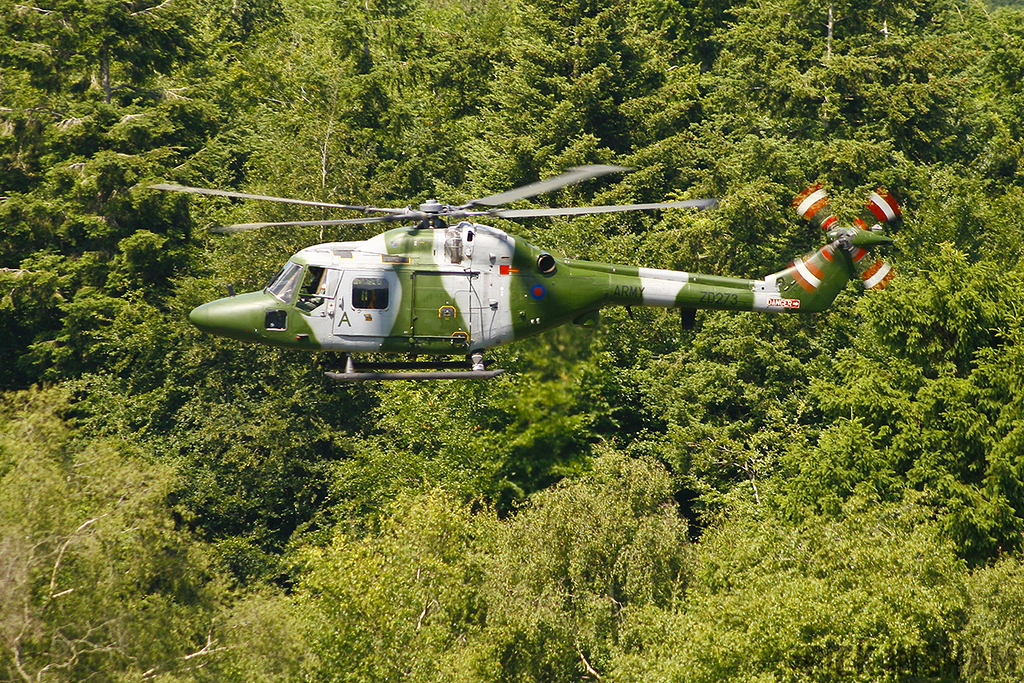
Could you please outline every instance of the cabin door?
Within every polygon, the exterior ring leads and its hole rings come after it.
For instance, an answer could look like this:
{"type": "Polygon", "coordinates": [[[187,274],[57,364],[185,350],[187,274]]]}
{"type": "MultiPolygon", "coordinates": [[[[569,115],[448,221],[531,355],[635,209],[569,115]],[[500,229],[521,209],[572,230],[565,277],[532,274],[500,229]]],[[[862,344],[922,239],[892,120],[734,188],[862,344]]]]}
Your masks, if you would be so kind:
{"type": "Polygon", "coordinates": [[[472,329],[471,325],[473,292],[473,278],[471,273],[418,271],[412,274],[413,294],[413,334],[418,341],[427,343],[445,340],[457,340],[468,345],[472,329]]]}

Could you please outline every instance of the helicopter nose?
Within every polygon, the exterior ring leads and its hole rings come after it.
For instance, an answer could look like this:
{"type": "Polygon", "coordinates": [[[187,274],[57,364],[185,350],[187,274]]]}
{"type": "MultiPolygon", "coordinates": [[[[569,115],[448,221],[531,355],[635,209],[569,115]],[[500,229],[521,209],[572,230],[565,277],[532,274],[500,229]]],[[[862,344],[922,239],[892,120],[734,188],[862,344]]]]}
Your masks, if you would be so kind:
{"type": "Polygon", "coordinates": [[[192,310],[188,316],[191,323],[204,332],[211,333],[217,333],[229,326],[229,322],[231,317],[219,300],[200,305],[192,310]]]}
{"type": "Polygon", "coordinates": [[[204,304],[192,310],[188,315],[189,321],[195,326],[201,330],[208,331],[209,325],[209,304],[204,304]]]}
{"type": "Polygon", "coordinates": [[[191,323],[204,332],[216,335],[243,340],[256,340],[260,335],[260,318],[265,303],[262,293],[250,293],[250,294],[216,300],[199,306],[192,310],[188,316],[191,323]]]}

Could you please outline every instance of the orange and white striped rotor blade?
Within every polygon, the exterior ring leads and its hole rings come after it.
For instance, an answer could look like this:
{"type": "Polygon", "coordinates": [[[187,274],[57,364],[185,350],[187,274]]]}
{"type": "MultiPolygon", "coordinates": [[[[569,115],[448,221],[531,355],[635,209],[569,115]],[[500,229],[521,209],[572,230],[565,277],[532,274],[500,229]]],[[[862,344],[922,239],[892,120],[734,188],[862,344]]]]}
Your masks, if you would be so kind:
{"type": "Polygon", "coordinates": [[[791,203],[798,215],[825,231],[832,229],[838,222],[830,207],[827,192],[817,183],[808,187],[795,197],[791,203]]]}
{"type": "Polygon", "coordinates": [[[864,221],[869,224],[886,224],[901,216],[901,210],[895,198],[885,188],[879,187],[871,193],[865,205],[863,216],[864,221]]]}
{"type": "Polygon", "coordinates": [[[870,266],[865,270],[861,276],[865,289],[884,289],[891,281],[895,276],[895,271],[888,262],[882,259],[878,259],[870,266]]]}

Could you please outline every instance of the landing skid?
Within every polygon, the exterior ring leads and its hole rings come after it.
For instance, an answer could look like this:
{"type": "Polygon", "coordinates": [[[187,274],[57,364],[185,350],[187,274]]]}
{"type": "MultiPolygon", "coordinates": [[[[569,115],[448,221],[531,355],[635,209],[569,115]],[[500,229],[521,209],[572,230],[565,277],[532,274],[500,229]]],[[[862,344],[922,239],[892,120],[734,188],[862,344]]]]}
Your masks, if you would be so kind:
{"type": "Polygon", "coordinates": [[[504,373],[504,368],[495,370],[473,371],[425,371],[403,372],[392,371],[388,372],[361,372],[345,373],[325,372],[327,377],[337,381],[400,380],[464,379],[489,379],[504,373]]]}
{"type": "Polygon", "coordinates": [[[481,354],[474,354],[471,363],[454,361],[418,362],[414,361],[404,362],[384,362],[360,364],[357,368],[350,355],[346,361],[345,372],[325,372],[325,376],[333,380],[350,382],[355,381],[423,380],[444,379],[490,379],[503,373],[504,369],[487,370],[481,354]]]}

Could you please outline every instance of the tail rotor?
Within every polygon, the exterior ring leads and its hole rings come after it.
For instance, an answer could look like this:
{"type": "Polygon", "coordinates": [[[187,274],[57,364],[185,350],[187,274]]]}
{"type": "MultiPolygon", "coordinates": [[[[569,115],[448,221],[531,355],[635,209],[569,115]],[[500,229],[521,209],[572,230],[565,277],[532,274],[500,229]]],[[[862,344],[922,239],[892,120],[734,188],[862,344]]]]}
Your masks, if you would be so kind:
{"type": "Polygon", "coordinates": [[[794,198],[792,205],[797,213],[827,233],[829,241],[845,251],[858,269],[865,289],[884,289],[895,276],[895,271],[887,260],[879,258],[861,271],[861,265],[870,247],[892,241],[883,235],[883,229],[902,215],[898,202],[885,188],[879,187],[871,192],[860,216],[854,219],[853,226],[849,228],[839,227],[839,222],[829,204],[827,193],[820,184],[813,184],[794,198]]]}

